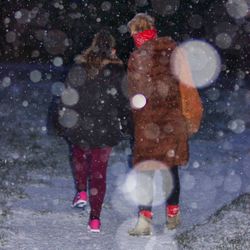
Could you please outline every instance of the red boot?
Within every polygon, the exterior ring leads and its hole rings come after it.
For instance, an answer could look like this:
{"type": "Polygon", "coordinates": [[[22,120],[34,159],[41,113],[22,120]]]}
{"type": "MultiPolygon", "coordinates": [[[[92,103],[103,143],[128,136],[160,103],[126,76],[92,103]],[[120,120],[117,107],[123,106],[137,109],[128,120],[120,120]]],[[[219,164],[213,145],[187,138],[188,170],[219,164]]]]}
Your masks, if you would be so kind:
{"type": "Polygon", "coordinates": [[[172,230],[176,228],[180,223],[180,210],[179,205],[168,205],[166,209],[167,220],[166,227],[170,230],[172,230]]]}

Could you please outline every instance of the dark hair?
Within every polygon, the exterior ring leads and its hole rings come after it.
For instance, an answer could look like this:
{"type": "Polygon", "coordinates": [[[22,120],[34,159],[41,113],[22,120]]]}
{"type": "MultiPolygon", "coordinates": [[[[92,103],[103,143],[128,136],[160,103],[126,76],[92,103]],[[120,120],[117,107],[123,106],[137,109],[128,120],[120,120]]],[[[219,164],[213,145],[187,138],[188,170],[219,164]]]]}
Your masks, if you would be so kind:
{"type": "Polygon", "coordinates": [[[115,41],[114,37],[110,34],[110,32],[106,30],[102,30],[95,35],[91,45],[85,52],[84,55],[86,59],[87,64],[90,64],[99,68],[100,65],[103,60],[111,58],[112,54],[112,49],[115,48],[115,41]]]}
{"type": "Polygon", "coordinates": [[[88,68],[87,72],[88,76],[92,78],[95,77],[98,72],[107,62],[116,58],[117,60],[117,58],[112,52],[112,51],[115,47],[115,40],[114,38],[108,30],[105,29],[101,31],[97,33],[96,33],[89,48],[82,52],[82,54],[77,56],[74,60],[78,63],[85,63],[87,70],[88,68]]]}
{"type": "Polygon", "coordinates": [[[92,47],[93,47],[97,48],[99,53],[101,54],[102,53],[106,54],[107,57],[109,57],[113,48],[115,48],[115,40],[114,38],[109,31],[105,30],[101,30],[103,31],[98,32],[95,36],[92,42],[91,48],[92,47]]]}

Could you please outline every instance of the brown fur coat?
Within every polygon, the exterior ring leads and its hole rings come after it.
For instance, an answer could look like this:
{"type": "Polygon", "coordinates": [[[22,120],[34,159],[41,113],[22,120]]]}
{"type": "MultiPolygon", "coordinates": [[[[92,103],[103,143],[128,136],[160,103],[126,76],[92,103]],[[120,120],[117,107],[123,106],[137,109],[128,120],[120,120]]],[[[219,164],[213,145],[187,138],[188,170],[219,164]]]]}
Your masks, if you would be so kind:
{"type": "Polygon", "coordinates": [[[170,59],[173,51],[176,47],[175,42],[169,38],[165,37],[152,40],[145,43],[131,54],[128,64],[128,90],[130,99],[137,94],[143,94],[146,98],[146,105],[140,109],[133,109],[134,129],[135,136],[134,155],[134,164],[138,166],[138,163],[148,160],[154,160],[162,162],[166,166],[173,166],[186,164],[189,158],[188,139],[192,134],[198,131],[202,115],[202,104],[198,92],[194,86],[192,80],[187,64],[182,64],[182,73],[187,76],[188,85],[182,83],[174,77],[171,67],[170,59]]]}

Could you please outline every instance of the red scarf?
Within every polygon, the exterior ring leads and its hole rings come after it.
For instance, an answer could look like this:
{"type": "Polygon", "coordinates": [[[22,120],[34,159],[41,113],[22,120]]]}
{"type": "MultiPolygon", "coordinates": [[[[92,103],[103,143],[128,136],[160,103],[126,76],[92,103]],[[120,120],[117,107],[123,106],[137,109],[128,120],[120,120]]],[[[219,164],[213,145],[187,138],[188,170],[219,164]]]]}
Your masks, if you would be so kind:
{"type": "Polygon", "coordinates": [[[133,35],[134,42],[137,48],[140,48],[143,44],[149,40],[157,38],[157,31],[156,29],[152,29],[150,30],[146,30],[142,32],[136,33],[138,34],[133,35]]]}

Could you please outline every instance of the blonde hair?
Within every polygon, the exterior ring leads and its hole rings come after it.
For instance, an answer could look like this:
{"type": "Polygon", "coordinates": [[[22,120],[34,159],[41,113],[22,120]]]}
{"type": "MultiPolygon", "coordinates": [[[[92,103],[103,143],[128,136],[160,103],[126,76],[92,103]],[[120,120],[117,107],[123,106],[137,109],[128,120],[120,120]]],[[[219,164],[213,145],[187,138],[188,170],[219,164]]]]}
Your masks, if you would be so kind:
{"type": "Polygon", "coordinates": [[[128,28],[130,32],[132,35],[138,33],[138,32],[142,32],[146,30],[149,30],[155,28],[155,22],[154,18],[148,15],[143,13],[138,13],[128,24],[128,28]]]}

